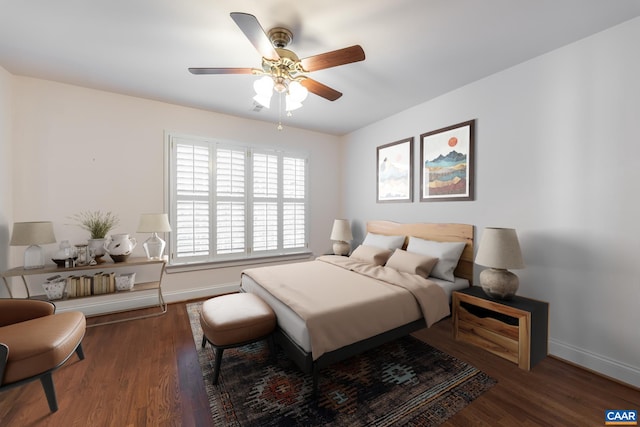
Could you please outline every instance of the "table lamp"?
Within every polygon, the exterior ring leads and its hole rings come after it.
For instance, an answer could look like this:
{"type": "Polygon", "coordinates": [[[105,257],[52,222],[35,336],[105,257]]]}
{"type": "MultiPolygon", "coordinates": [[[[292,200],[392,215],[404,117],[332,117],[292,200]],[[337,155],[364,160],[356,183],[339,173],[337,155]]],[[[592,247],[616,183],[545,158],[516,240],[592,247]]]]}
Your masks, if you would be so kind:
{"type": "Polygon", "coordinates": [[[484,230],[474,263],[489,267],[481,272],[479,277],[481,287],[487,295],[497,299],[510,300],[515,294],[519,285],[519,277],[507,269],[520,269],[525,267],[515,229],[486,227],[484,230]]]}
{"type": "Polygon", "coordinates": [[[331,240],[335,241],[333,245],[333,250],[335,255],[348,255],[351,248],[350,242],[353,238],[349,222],[345,219],[336,219],[334,221],[330,238],[331,240]]]}
{"type": "Polygon", "coordinates": [[[152,233],[152,236],[142,244],[148,259],[153,260],[158,260],[162,258],[166,242],[159,237],[157,233],[162,232],[171,232],[171,227],[169,223],[167,214],[141,214],[140,221],[137,232],[142,233],[152,233]]]}
{"type": "Polygon", "coordinates": [[[16,222],[13,226],[12,237],[10,243],[11,246],[28,246],[24,253],[24,269],[32,269],[43,268],[45,264],[44,259],[44,253],[42,249],[39,245],[46,244],[55,243],[56,239],[54,234],[52,222],[44,221],[42,222],[16,222]]]}

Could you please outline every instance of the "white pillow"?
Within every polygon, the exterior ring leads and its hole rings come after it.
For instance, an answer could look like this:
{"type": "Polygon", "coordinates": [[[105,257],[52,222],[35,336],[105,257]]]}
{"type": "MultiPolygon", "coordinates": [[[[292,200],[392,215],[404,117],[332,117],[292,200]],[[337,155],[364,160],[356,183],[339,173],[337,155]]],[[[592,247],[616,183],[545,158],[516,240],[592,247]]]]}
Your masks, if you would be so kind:
{"type": "Polygon", "coordinates": [[[439,242],[422,239],[414,237],[410,237],[406,251],[438,258],[438,261],[431,271],[430,276],[453,282],[455,279],[454,272],[465,246],[465,242],[439,242]]]}
{"type": "Polygon", "coordinates": [[[373,246],[388,249],[392,251],[399,248],[402,248],[405,240],[405,236],[390,236],[371,233],[368,233],[361,245],[373,246]]]}

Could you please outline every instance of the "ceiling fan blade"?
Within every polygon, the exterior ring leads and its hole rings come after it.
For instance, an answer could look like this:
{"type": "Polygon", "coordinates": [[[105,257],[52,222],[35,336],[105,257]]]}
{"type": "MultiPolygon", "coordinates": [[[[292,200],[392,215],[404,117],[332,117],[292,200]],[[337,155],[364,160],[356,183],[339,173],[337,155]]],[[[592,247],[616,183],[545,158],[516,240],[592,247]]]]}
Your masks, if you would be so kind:
{"type": "Polygon", "coordinates": [[[192,68],[194,67],[188,69],[191,73],[196,75],[211,74],[253,74],[253,68],[192,68]]]}
{"type": "Polygon", "coordinates": [[[342,93],[335,90],[315,80],[308,78],[306,78],[300,81],[301,85],[305,87],[309,91],[330,101],[334,101],[341,97],[342,93]]]}
{"type": "Polygon", "coordinates": [[[360,61],[365,60],[365,54],[361,46],[357,45],[301,59],[301,63],[304,69],[309,72],[315,71],[337,66],[360,61]]]}
{"type": "Polygon", "coordinates": [[[273,47],[269,38],[261,26],[256,17],[250,14],[238,12],[231,12],[231,17],[260,54],[263,57],[269,59],[279,59],[280,57],[273,47]]]}

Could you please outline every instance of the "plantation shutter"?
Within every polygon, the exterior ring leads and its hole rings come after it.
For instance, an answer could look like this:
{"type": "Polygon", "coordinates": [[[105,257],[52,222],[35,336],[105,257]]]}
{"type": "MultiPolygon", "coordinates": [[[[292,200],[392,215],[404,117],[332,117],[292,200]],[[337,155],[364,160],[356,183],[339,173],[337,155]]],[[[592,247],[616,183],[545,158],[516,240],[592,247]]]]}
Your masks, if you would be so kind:
{"type": "Polygon", "coordinates": [[[175,255],[179,258],[209,255],[210,245],[209,221],[210,215],[209,203],[210,193],[209,169],[210,159],[209,147],[190,143],[177,143],[175,147],[175,172],[176,212],[174,224],[174,234],[176,241],[175,255]]]}
{"type": "Polygon", "coordinates": [[[245,150],[217,149],[216,154],[216,248],[217,254],[245,253],[245,212],[246,208],[245,191],[245,160],[246,154],[245,150]]]}
{"type": "Polygon", "coordinates": [[[278,249],[278,224],[279,220],[278,209],[278,156],[259,153],[253,153],[253,252],[274,250],[278,249]]]}
{"type": "Polygon", "coordinates": [[[298,253],[308,249],[308,206],[307,157],[295,156],[280,151],[264,149],[258,150],[241,144],[216,142],[201,138],[170,135],[168,198],[170,209],[170,219],[173,230],[169,235],[172,264],[206,262],[298,253]]]}
{"type": "Polygon", "coordinates": [[[305,191],[306,185],[306,160],[301,158],[283,157],[283,248],[300,248],[306,246],[306,195],[305,191]]]}

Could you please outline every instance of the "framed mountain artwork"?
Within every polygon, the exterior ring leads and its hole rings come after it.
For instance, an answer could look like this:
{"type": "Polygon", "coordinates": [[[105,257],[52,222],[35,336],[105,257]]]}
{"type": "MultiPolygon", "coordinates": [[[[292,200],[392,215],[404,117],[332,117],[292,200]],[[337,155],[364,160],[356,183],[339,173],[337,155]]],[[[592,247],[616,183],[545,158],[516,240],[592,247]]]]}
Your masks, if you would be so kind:
{"type": "Polygon", "coordinates": [[[377,147],[377,203],[394,202],[411,202],[413,199],[413,188],[412,184],[413,180],[413,137],[412,137],[377,147]]]}
{"type": "Polygon", "coordinates": [[[421,187],[420,202],[447,201],[469,201],[474,199],[474,142],[475,120],[471,120],[444,128],[421,134],[420,139],[420,171],[421,187]]]}

